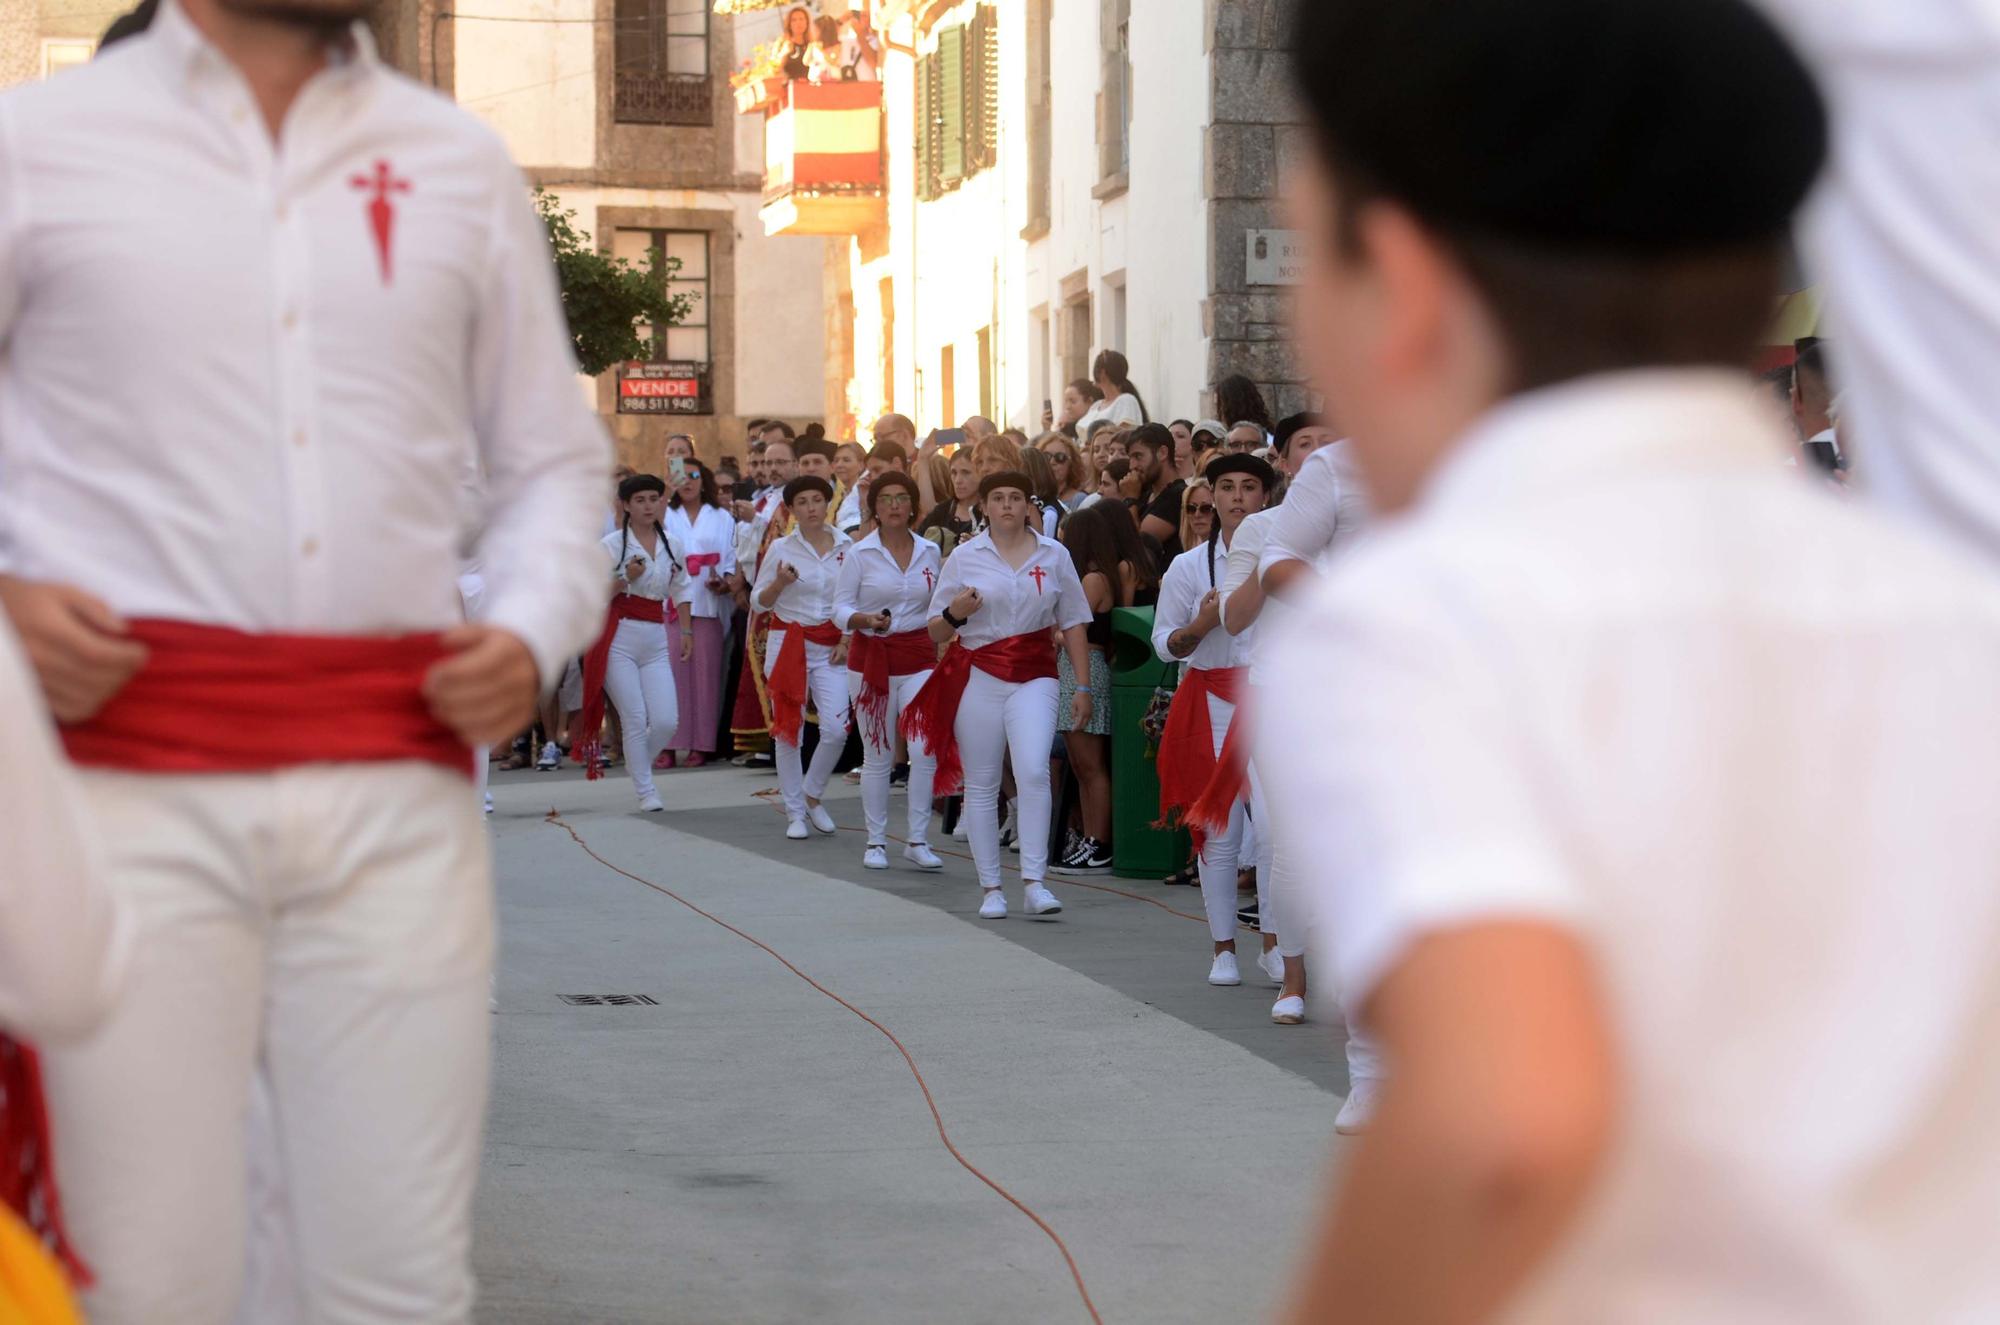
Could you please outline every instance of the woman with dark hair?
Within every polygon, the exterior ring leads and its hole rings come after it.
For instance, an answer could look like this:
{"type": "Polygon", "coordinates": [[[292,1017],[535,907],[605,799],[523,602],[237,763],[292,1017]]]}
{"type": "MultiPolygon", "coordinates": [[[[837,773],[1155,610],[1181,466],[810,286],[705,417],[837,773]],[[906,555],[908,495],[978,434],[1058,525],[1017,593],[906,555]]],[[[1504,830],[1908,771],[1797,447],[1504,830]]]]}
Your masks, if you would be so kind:
{"type": "Polygon", "coordinates": [[[736,570],[736,523],[721,499],[713,472],[699,460],[687,460],[684,479],[670,501],[665,526],[685,555],[685,570],[691,584],[690,603],[694,640],[692,656],[674,658],[673,671],[680,705],[678,735],[673,749],[663,755],[663,767],[700,767],[714,754],[719,730],[725,656],[725,626],[735,606],[725,579],[736,570]]]}
{"type": "Polygon", "coordinates": [[[1031,497],[1041,514],[1041,529],[1046,536],[1055,537],[1059,526],[1068,509],[1061,499],[1059,485],[1048,456],[1030,446],[1019,452],[1021,472],[1027,475],[1032,485],[1031,497]]]}
{"type": "Polygon", "coordinates": [[[808,78],[811,72],[810,61],[815,45],[815,31],[812,13],[804,6],[796,6],[786,13],[781,41],[783,46],[783,71],[788,79],[808,78]]]}
{"type": "Polygon", "coordinates": [[[1099,469],[1097,491],[1100,502],[1125,503],[1131,495],[1127,490],[1127,482],[1131,472],[1129,460],[1122,456],[1116,456],[1099,469]]]}
{"type": "MultiPolygon", "coordinates": [[[[947,795],[964,785],[964,816],[984,896],[979,915],[988,919],[1005,918],[998,805],[1003,762],[1010,757],[1018,791],[1020,864],[1027,912],[1036,916],[1058,913],[1062,904],[1046,889],[1048,831],[1051,815],[1049,757],[1057,725],[1057,669],[1050,631],[1059,630],[1073,667],[1088,673],[1084,629],[1091,613],[1069,555],[1035,528],[1028,479],[1020,473],[999,473],[982,480],[979,494],[988,525],[947,560],[931,605],[930,634],[937,643],[951,645],[905,715],[903,730],[913,744],[921,739],[938,760],[936,791],[947,795]]],[[[1097,702],[1089,688],[1076,691],[1067,716],[1073,724],[1089,724],[1097,702]]]]}
{"type": "MultiPolygon", "coordinates": [[[[1126,507],[1120,502],[1101,502],[1073,514],[1062,526],[1061,541],[1068,551],[1092,615],[1085,632],[1088,668],[1080,676],[1065,658],[1059,660],[1058,712],[1078,690],[1108,696],[1110,677],[1111,612],[1116,608],[1152,602],[1159,587],[1152,560],[1126,507]]],[[[1109,870],[1111,862],[1110,706],[1098,704],[1087,722],[1070,725],[1064,735],[1066,754],[1079,786],[1081,837],[1070,843],[1054,868],[1056,873],[1073,874],[1109,870]]]]}
{"type": "Polygon", "coordinates": [[[583,709],[573,731],[580,743],[578,756],[591,780],[597,778],[606,692],[619,713],[626,764],[643,812],[658,812],[664,808],[653,782],[653,762],[674,736],[681,717],[666,627],[677,626],[682,660],[693,655],[693,619],[687,608],[692,591],[686,574],[684,556],[661,521],[666,492],[664,480],[648,473],[626,477],[617,490],[622,511],[621,528],[602,539],[617,590],[609,604],[605,629],[585,659],[583,709]]]}
{"type": "MultiPolygon", "coordinates": [[[[847,684],[865,750],[861,781],[868,837],[863,862],[867,869],[886,869],[891,776],[901,715],[928,680],[937,662],[937,649],[927,630],[930,600],[941,572],[942,558],[936,545],[912,532],[918,487],[907,475],[892,471],[879,475],[867,488],[867,512],[874,529],[851,548],[836,578],[833,620],[850,633],[847,684]]],[[[909,744],[908,812],[904,858],[925,871],[941,869],[943,864],[927,845],[936,762],[926,746],[913,739],[909,744]]]]}
{"type": "Polygon", "coordinates": [[[1049,432],[1036,441],[1035,448],[1046,455],[1052,470],[1060,500],[1066,511],[1080,509],[1097,501],[1096,474],[1087,454],[1077,442],[1060,432],[1049,432]]]}
{"type": "Polygon", "coordinates": [[[1249,377],[1239,374],[1232,374],[1219,381],[1214,388],[1215,414],[1227,427],[1239,422],[1253,422],[1262,427],[1268,436],[1273,430],[1273,423],[1260,389],[1249,377]]]}
{"type": "Polygon", "coordinates": [[[1090,409],[1102,398],[1102,394],[1093,382],[1086,378],[1080,378],[1068,383],[1063,390],[1061,412],[1054,425],[1057,430],[1076,440],[1087,441],[1087,431],[1081,427],[1081,422],[1090,409]]]}
{"type": "Polygon", "coordinates": [[[1123,426],[1132,427],[1147,423],[1149,419],[1143,400],[1129,379],[1129,366],[1124,355],[1114,350],[1104,350],[1097,355],[1092,368],[1094,384],[1101,397],[1083,416],[1078,425],[1079,435],[1087,438],[1093,425],[1100,419],[1108,419],[1123,426]]]}
{"type": "Polygon", "coordinates": [[[950,495],[926,512],[919,524],[918,531],[921,536],[937,544],[943,557],[949,558],[958,546],[977,532],[978,518],[977,504],[979,480],[969,448],[961,448],[947,460],[940,456],[930,457],[933,462],[942,461],[948,468],[950,495]]]}
{"type": "Polygon", "coordinates": [[[826,835],[836,833],[837,825],[820,800],[846,742],[850,707],[845,675],[842,628],[833,620],[836,579],[851,542],[827,523],[833,488],[829,480],[803,475],[785,486],[784,499],[796,527],[772,545],[762,564],[752,598],[755,609],[773,613],[765,656],[775,755],[788,822],[786,837],[797,841],[808,837],[807,825],[826,835]],[[809,696],[818,716],[819,741],[809,770],[802,766],[803,714],[809,696]]]}

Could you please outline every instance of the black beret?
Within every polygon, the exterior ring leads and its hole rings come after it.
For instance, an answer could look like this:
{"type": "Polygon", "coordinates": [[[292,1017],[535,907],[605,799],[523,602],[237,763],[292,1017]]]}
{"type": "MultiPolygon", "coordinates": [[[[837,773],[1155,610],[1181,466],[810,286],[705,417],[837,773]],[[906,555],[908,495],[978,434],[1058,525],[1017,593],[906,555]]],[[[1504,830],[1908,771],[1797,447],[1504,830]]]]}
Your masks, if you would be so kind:
{"type": "Polygon", "coordinates": [[[1336,175],[1399,202],[1428,224],[1495,238],[1637,256],[1697,251],[1778,238],[1809,191],[1827,155],[1826,107],[1809,72],[1783,36],[1746,0],[1304,0],[1294,38],[1295,76],[1313,132],[1336,175]]]}
{"type": "Polygon", "coordinates": [[[1018,471],[1000,471],[987,476],[979,482],[978,491],[979,499],[983,502],[994,490],[1006,488],[1018,490],[1025,496],[1030,496],[1035,491],[1032,482],[1027,475],[1018,471]]]}
{"type": "Polygon", "coordinates": [[[793,504],[797,497],[806,493],[817,493],[831,503],[834,488],[827,480],[814,476],[800,476],[787,483],[783,491],[783,500],[787,506],[793,504]]]}
{"type": "Polygon", "coordinates": [[[1259,480],[1267,494],[1274,490],[1276,483],[1276,474],[1272,466],[1251,452],[1225,454],[1208,465],[1203,474],[1212,483],[1228,474],[1246,474],[1259,480]]]}

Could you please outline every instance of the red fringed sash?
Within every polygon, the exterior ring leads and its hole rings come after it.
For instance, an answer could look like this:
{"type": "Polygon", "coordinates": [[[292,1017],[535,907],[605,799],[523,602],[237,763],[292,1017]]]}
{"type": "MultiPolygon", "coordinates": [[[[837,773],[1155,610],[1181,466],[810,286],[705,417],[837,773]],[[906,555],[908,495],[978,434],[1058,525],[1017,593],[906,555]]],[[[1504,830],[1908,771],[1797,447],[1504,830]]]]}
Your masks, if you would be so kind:
{"type": "Polygon", "coordinates": [[[938,650],[925,628],[891,635],[872,635],[866,632],[855,632],[851,641],[848,667],[863,678],[857,706],[868,740],[878,748],[886,746],[889,738],[888,719],[889,683],[891,678],[913,675],[936,668],[938,661],[938,650]]]}
{"type": "Polygon", "coordinates": [[[55,1175],[50,1126],[46,1110],[37,1055],[29,1046],[0,1034],[0,1203],[5,1205],[39,1236],[79,1289],[90,1286],[93,1276],[70,1242],[64,1224],[55,1175]]]}
{"type": "Polygon", "coordinates": [[[945,652],[932,675],[903,714],[902,729],[909,741],[920,742],[938,759],[933,793],[940,796],[955,794],[962,788],[963,773],[955,732],[955,721],[962,696],[974,667],[1008,684],[1057,677],[1055,650],[1048,631],[1041,630],[998,640],[981,648],[969,649],[956,640],[945,652]]]}
{"type": "Polygon", "coordinates": [[[800,741],[808,689],[805,644],[809,642],[828,647],[838,646],[843,633],[830,621],[805,626],[773,620],[771,632],[784,634],[769,680],[772,715],[771,728],[773,738],[797,747],[800,741]]]}
{"type": "MultiPolygon", "coordinates": [[[[1234,667],[1213,669],[1187,668],[1174,696],[1160,744],[1156,764],[1160,785],[1160,820],[1156,826],[1168,827],[1178,820],[1188,826],[1199,851],[1211,825],[1196,817],[1192,808],[1203,799],[1221,765],[1216,756],[1208,699],[1211,695],[1231,704],[1240,703],[1247,669],[1234,667]]],[[[1227,822],[1234,795],[1224,802],[1223,825],[1227,822]]],[[[1225,736],[1225,752],[1237,724],[1232,720],[1231,732],[1225,736]]],[[[1218,788],[1218,794],[1227,793],[1227,786],[1218,788]]]]}
{"type": "Polygon", "coordinates": [[[583,763],[587,780],[601,779],[602,731],[604,716],[604,683],[611,646],[621,621],[628,620],[662,624],[677,619],[677,614],[663,601],[622,593],[613,597],[608,605],[605,626],[583,661],[583,705],[574,728],[575,757],[583,763]]]}
{"type": "Polygon", "coordinates": [[[1245,795],[1248,782],[1248,763],[1252,727],[1245,706],[1252,699],[1246,688],[1233,716],[1219,757],[1207,785],[1196,800],[1184,813],[1183,821],[1194,835],[1225,831],[1234,804],[1245,795]]]}
{"type": "Polygon", "coordinates": [[[435,633],[386,638],[253,634],[223,627],[149,619],[131,622],[130,634],[149,648],[147,663],[94,717],[60,728],[69,758],[77,765],[149,773],[197,774],[262,772],[309,763],[423,760],[472,776],[472,751],[432,714],[421,692],[425,673],[447,655],[435,633]]]}

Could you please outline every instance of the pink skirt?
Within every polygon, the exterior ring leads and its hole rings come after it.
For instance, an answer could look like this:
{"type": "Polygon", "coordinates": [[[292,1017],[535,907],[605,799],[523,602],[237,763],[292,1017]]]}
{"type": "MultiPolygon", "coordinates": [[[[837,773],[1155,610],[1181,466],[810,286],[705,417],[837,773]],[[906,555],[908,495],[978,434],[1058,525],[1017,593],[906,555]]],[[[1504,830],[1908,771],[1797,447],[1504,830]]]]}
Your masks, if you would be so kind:
{"type": "Polygon", "coordinates": [[[672,651],[672,666],[678,698],[680,725],[672,748],[679,753],[714,753],[720,726],[720,707],[724,684],[724,626],[720,618],[695,616],[693,620],[693,655],[682,662],[677,645],[672,651]]]}

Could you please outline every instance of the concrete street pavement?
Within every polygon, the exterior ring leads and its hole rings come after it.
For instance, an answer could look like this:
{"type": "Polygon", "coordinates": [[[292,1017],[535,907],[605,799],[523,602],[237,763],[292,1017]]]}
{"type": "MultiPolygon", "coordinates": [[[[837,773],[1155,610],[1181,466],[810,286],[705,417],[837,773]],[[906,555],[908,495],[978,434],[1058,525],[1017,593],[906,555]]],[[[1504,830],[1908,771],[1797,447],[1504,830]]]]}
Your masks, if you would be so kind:
{"type": "MultiPolygon", "coordinates": [[[[494,1088],[475,1238],[482,1321],[497,1325],[743,1325],[750,1322],[1087,1322],[1059,1249],[1030,1219],[951,1159],[907,1063],[885,1036],[744,939],[595,861],[545,815],[555,808],[597,854],[753,935],[893,1032],[917,1060],[953,1140],[968,1159],[1040,1215],[1066,1242],[1104,1322],[1266,1319],[1291,1270],[1303,1222],[1321,1190],[1344,1073],[1335,1017],[1285,1029],[1268,1023],[1272,990],[1246,959],[1244,987],[1211,989],[1197,890],[1093,877],[1106,892],[1052,879],[1067,908],[1058,919],[980,922],[970,861],[949,855],[943,875],[861,870],[859,833],[785,841],[771,777],[726,768],[661,775],[667,814],[639,816],[623,772],[590,784],[573,772],[496,776],[494,829],[502,924],[494,1088]],[[574,1006],[563,995],[646,995],[653,1003],[574,1006]]],[[[858,791],[837,778],[828,804],[844,828],[860,827],[858,791]]]]}

